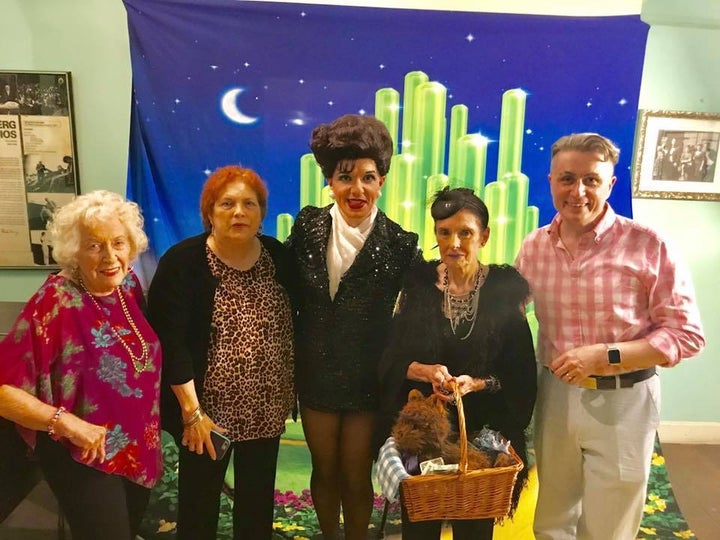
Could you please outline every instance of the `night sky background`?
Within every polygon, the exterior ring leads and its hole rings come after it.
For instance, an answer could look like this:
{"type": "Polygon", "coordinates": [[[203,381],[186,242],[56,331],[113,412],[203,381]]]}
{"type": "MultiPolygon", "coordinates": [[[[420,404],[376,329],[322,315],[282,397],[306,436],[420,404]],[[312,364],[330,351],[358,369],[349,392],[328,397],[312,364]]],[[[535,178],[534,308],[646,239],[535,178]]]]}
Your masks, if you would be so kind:
{"type": "Polygon", "coordinates": [[[547,184],[551,143],[569,132],[597,131],[613,139],[621,149],[621,160],[616,169],[618,180],[610,200],[617,212],[630,217],[630,171],[639,90],[648,27],[636,16],[582,18],[346,7],[219,0],[124,0],[128,14],[133,80],[128,196],[141,203],[153,249],[158,256],[178,240],[202,231],[198,211],[199,194],[207,175],[219,166],[236,163],[255,169],[269,184],[270,196],[264,231],[274,236],[276,215],[285,212],[295,215],[299,209],[299,161],[314,126],[347,113],[373,114],[376,90],[390,86],[403,94],[404,76],[418,69],[448,88],[447,119],[454,104],[465,104],[469,107],[468,133],[481,133],[495,142],[489,145],[486,183],[495,180],[502,92],[519,87],[527,92],[522,171],[530,177],[529,203],[540,207],[540,225],[548,223],[554,214],[547,184]],[[221,108],[221,97],[231,89],[244,89],[235,100],[238,112],[254,122],[245,125],[231,121],[221,108]]]}

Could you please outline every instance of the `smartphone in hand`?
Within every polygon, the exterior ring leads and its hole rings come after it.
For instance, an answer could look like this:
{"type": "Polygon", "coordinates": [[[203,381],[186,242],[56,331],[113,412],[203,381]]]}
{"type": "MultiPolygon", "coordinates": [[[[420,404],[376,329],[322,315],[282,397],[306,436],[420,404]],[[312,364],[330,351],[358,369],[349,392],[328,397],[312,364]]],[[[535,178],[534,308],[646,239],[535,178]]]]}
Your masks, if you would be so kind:
{"type": "Polygon", "coordinates": [[[224,457],[231,445],[230,439],[223,434],[213,429],[212,429],[210,433],[211,439],[215,450],[216,456],[216,460],[220,460],[224,458],[224,457]]]}

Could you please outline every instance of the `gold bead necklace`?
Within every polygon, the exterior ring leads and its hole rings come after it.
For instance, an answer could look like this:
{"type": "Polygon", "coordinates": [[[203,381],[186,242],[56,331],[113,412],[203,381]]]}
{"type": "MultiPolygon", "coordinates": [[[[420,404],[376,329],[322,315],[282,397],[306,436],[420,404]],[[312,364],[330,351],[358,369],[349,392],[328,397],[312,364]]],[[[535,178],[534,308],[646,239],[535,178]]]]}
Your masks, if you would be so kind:
{"type": "MultiPolygon", "coordinates": [[[[147,343],[140,332],[130,314],[121,290],[119,286],[114,288],[118,295],[120,305],[124,315],[131,329],[141,344],[142,353],[139,357],[135,355],[129,346],[108,320],[110,329],[118,341],[128,353],[130,357],[136,373],[140,373],[146,370],[150,361],[149,354],[149,349],[147,343]]],[[[99,314],[103,315],[103,310],[94,296],[87,288],[83,280],[78,276],[79,283],[84,292],[86,292],[95,306],[99,314]]]]}

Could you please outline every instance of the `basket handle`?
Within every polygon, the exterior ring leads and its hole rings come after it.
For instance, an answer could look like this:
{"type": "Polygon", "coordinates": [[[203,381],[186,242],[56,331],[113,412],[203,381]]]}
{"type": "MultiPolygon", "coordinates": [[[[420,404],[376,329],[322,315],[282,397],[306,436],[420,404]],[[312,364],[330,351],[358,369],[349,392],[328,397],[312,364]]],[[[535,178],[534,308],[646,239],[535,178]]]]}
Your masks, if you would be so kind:
{"type": "Polygon", "coordinates": [[[459,386],[454,380],[452,383],[454,394],[454,400],[457,408],[458,418],[458,424],[460,444],[460,454],[459,471],[466,474],[468,465],[468,444],[465,419],[462,397],[459,386]]]}

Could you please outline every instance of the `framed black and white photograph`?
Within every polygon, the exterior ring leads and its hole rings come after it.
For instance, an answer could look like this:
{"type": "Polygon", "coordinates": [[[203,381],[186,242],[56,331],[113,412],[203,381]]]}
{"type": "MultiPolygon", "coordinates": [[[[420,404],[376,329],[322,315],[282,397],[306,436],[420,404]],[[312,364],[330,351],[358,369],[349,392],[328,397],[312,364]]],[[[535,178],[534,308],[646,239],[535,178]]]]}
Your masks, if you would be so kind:
{"type": "Polygon", "coordinates": [[[0,268],[35,268],[58,267],[52,256],[52,246],[46,230],[48,222],[56,210],[69,202],[80,192],[79,185],[72,104],[71,72],[19,71],[0,71],[0,180],[2,187],[0,202],[0,268]]]}
{"type": "Polygon", "coordinates": [[[674,111],[646,111],[640,111],[638,123],[637,143],[633,174],[633,195],[637,197],[694,200],[720,200],[720,169],[717,165],[718,148],[720,147],[720,114],[674,111]]]}

